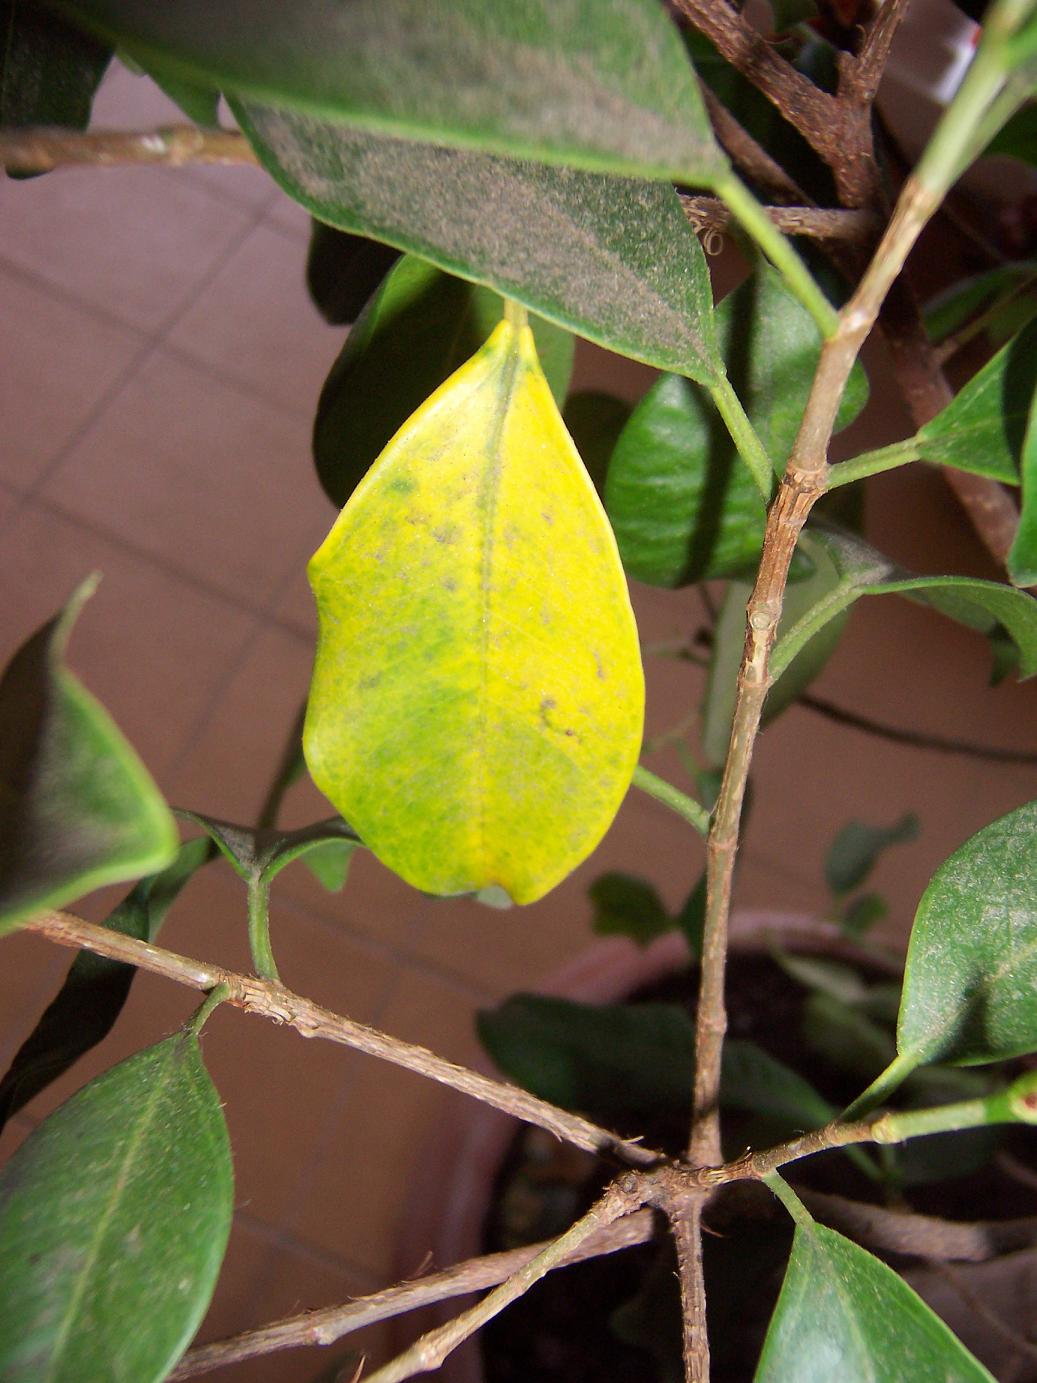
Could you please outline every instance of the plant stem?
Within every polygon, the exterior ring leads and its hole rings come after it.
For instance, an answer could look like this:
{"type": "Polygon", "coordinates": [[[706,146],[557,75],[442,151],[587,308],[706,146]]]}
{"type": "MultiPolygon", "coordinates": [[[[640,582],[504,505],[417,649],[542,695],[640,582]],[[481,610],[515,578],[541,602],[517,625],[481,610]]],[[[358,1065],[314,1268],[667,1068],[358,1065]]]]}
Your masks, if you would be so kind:
{"type": "Polygon", "coordinates": [[[536,1125],[584,1150],[637,1166],[650,1166],[662,1160],[662,1154],[638,1143],[627,1141],[579,1116],[567,1112],[524,1091],[443,1059],[422,1046],[408,1043],[329,1010],[275,982],[258,979],[198,961],[83,920],[68,913],[54,911],[25,924],[23,930],[34,931],[59,945],[83,949],[121,961],[195,989],[209,991],[224,983],[230,991],[226,1002],[279,1024],[292,1027],[305,1037],[329,1040],[366,1053],[443,1084],[517,1118],[536,1125]]]}
{"type": "Polygon", "coordinates": [[[262,871],[256,870],[247,881],[248,933],[251,956],[255,972],[261,979],[278,982],[279,977],[270,942],[269,927],[269,899],[270,885],[262,871]]]}
{"type": "Polygon", "coordinates": [[[682,1348],[686,1383],[710,1383],[710,1353],[707,1326],[706,1300],[702,1253],[702,1225],[703,1196],[699,1195],[666,1208],[676,1249],[682,1304],[682,1348]]]}
{"type": "Polygon", "coordinates": [[[230,996],[230,989],[224,984],[219,984],[212,989],[202,1004],[188,1022],[187,1027],[190,1032],[197,1036],[212,1013],[220,1004],[228,1000],[230,996]]]}
{"type": "MultiPolygon", "coordinates": [[[[858,244],[874,237],[880,225],[873,212],[863,209],[832,209],[803,205],[781,206],[765,205],[760,208],[777,230],[786,236],[798,236],[827,241],[846,241],[858,244]]],[[[690,223],[698,233],[722,232],[730,225],[732,214],[724,202],[717,198],[698,195],[680,194],[680,201],[690,223]]]]}
{"type": "Polygon", "coordinates": [[[769,503],[774,490],[775,472],[773,464],[750,421],[741,402],[726,375],[722,375],[709,386],[709,391],[741,458],[747,465],[765,503],[769,503]]]}
{"type": "Polygon", "coordinates": [[[144,164],[177,167],[193,164],[257,164],[256,156],[244,136],[236,130],[204,130],[185,124],[144,131],[75,131],[58,128],[36,127],[0,130],[0,165],[12,172],[44,172],[63,166],[113,166],[129,164],[144,164]]]}
{"type": "MultiPolygon", "coordinates": [[[[403,1282],[366,1297],[327,1308],[307,1311],[237,1335],[192,1348],[169,1378],[174,1383],[234,1363],[282,1350],[310,1345],[327,1346],[364,1327],[440,1302],[488,1288],[503,1282],[549,1246],[550,1240],[480,1257],[403,1282]]],[[[566,1255],[557,1267],[612,1253],[651,1240],[655,1226],[651,1209],[632,1212],[595,1233],[566,1255]]]]}
{"type": "Polygon", "coordinates": [[[707,836],[710,826],[710,814],[701,804],[669,783],[639,764],[634,770],[632,784],[667,806],[696,830],[702,836],[707,836]]]}
{"type": "Polygon", "coordinates": [[[265,798],[257,819],[257,829],[271,829],[275,827],[282,803],[287,790],[297,781],[304,771],[302,751],[302,736],[307,706],[305,700],[297,712],[282,752],[275,775],[265,798]]]}
{"type": "Polygon", "coordinates": [[[508,1305],[523,1295],[544,1276],[567,1259],[592,1235],[628,1212],[631,1200],[614,1183],[586,1214],[475,1306],[448,1323],[425,1334],[401,1355],[369,1376],[367,1383],[402,1383],[418,1374],[435,1371],[456,1348],[508,1305]]]}
{"type": "Polygon", "coordinates": [[[797,704],[839,723],[888,740],[920,749],[966,756],[994,762],[1025,764],[1037,764],[1037,752],[1016,750],[978,744],[968,741],[898,728],[860,714],[808,693],[800,696],[797,704]]]}
{"type": "Polygon", "coordinates": [[[808,1209],[788,1184],[776,1170],[763,1178],[765,1183],[785,1208],[798,1226],[809,1227],[813,1225],[814,1221],[808,1209]]]}
{"type": "Polygon", "coordinates": [[[887,471],[921,459],[917,438],[912,437],[874,450],[862,453],[846,461],[832,465],[828,473],[828,488],[830,489],[856,481],[865,477],[887,471]]]}
{"type": "Polygon", "coordinates": [[[918,1061],[909,1055],[899,1054],[890,1064],[869,1086],[866,1090],[843,1111],[841,1118],[844,1122],[859,1119],[878,1106],[886,1102],[887,1098],[917,1069],[918,1061]]]}
{"type": "Polygon", "coordinates": [[[839,318],[836,310],[829,302],[795,250],[769,217],[766,211],[736,175],[732,175],[716,183],[714,190],[779,271],[790,290],[811,315],[824,338],[832,337],[837,327],[839,318]]]}

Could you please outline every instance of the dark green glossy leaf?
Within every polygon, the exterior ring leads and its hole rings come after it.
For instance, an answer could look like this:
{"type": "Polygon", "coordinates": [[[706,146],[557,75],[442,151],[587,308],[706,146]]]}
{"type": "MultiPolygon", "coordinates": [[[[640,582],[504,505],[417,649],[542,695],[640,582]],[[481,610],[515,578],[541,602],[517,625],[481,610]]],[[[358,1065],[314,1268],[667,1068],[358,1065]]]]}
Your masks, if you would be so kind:
{"type": "Polygon", "coordinates": [[[961,577],[915,577],[898,568],[892,561],[851,535],[826,529],[822,536],[839,572],[839,580],[826,597],[780,633],[771,661],[772,674],[779,678],[804,646],[862,595],[898,594],[932,607],[959,623],[990,636],[1007,632],[1017,648],[1021,678],[1037,673],[1037,602],[1021,592],[993,582],[961,577]]]}
{"type": "Polygon", "coordinates": [[[920,458],[1012,484],[1019,484],[1019,462],[1031,404],[1037,382],[1037,321],[1033,321],[1005,346],[968,382],[951,403],[919,431],[916,438],[920,458]]]}
{"type": "MultiPolygon", "coordinates": [[[[0,1085],[0,1128],[15,1113],[107,1036],[121,1012],[136,973],[135,967],[82,950],[73,962],[61,988],[15,1056],[0,1085]]],[[[213,856],[213,847],[206,837],[183,844],[175,861],[166,870],[141,881],[104,922],[109,929],[142,940],[153,942],[170,907],[192,874],[213,856]]]]}
{"type": "Polygon", "coordinates": [[[657,891],[648,881],[628,874],[614,872],[603,875],[590,885],[589,894],[594,910],[592,929],[600,935],[617,935],[628,936],[640,945],[646,945],[673,927],[673,920],[669,916],[657,891]]]}
{"type": "Polygon", "coordinates": [[[617,441],[631,414],[632,406],[624,400],[611,395],[594,391],[579,391],[569,396],[563,409],[563,419],[599,495],[603,494],[608,467],[617,441]]]}
{"type": "MultiPolygon", "coordinates": [[[[414,255],[405,255],[390,271],[352,330],[323,387],[316,415],[313,443],[319,478],[331,501],[341,508],[364,475],[402,425],[441,384],[481,348],[504,314],[499,294],[446,273],[414,255]]],[[[542,369],[560,407],[568,387],[575,344],[571,333],[535,317],[530,321],[542,369]]]]}
{"type": "Polygon", "coordinates": [[[345,886],[352,857],[358,842],[348,839],[334,839],[319,842],[305,850],[301,857],[302,861],[322,886],[329,892],[339,892],[345,886]]]}
{"type": "Polygon", "coordinates": [[[1028,104],[1021,107],[997,132],[984,151],[985,156],[999,155],[1011,157],[1032,165],[1037,163],[1037,107],[1028,104]]]}
{"type": "Polygon", "coordinates": [[[82,606],[97,584],[93,577],[81,585],[63,611],[21,646],[0,680],[0,936],[36,913],[55,907],[106,884],[155,872],[171,861],[179,845],[174,821],[145,768],[103,708],[63,666],[67,638],[82,606]]]}
{"type": "Polygon", "coordinates": [[[181,808],[177,815],[200,826],[216,845],[237,873],[245,880],[270,882],[288,864],[313,852],[321,851],[325,855],[315,871],[321,882],[333,889],[342,885],[332,882],[340,876],[344,884],[348,860],[341,848],[329,855],[326,847],[347,845],[350,853],[360,841],[353,829],[339,816],[291,831],[283,831],[273,828],[249,828],[181,808]]]}
{"type": "Polygon", "coordinates": [[[916,1065],[943,1060],[975,1065],[1037,1051],[1037,804],[1024,805],[978,832],[937,869],[919,904],[910,941],[898,1028],[898,1047],[904,1062],[916,1065]]]}
{"type": "Polygon", "coordinates": [[[1006,264],[957,282],[926,305],[925,322],[928,333],[934,342],[942,342],[981,314],[988,314],[987,335],[999,345],[1027,322],[1037,310],[1031,293],[1037,286],[1037,263],[1028,261],[1006,264]],[[1005,324],[1013,321],[1015,314],[1023,314],[1014,323],[1012,330],[1005,330],[1005,324]],[[999,302],[1003,303],[1002,309],[996,308],[999,302]]]}
{"type": "Polygon", "coordinates": [[[786,1126],[790,1132],[820,1127],[834,1117],[836,1110],[802,1076],[752,1042],[739,1039],[727,1039],[723,1050],[721,1101],[726,1108],[765,1115],[786,1126]]]}
{"type": "Polygon", "coordinates": [[[227,1241],[233,1205],[233,1183],[229,1144],[220,1100],[201,1061],[197,1036],[186,1030],[130,1058],[84,1088],[41,1125],[0,1173],[0,1376],[6,1380],[48,1380],[52,1383],[99,1383],[116,1378],[151,1383],[164,1379],[190,1340],[208,1307],[227,1241]]]}
{"type": "MultiPolygon", "coordinates": [[[[747,583],[732,581],[727,588],[714,633],[707,687],[703,707],[702,749],[711,763],[722,764],[727,753],[733,713],[737,673],[744,647],[746,607],[752,589],[747,583]]],[[[770,723],[797,698],[816,677],[833,654],[845,627],[846,614],[839,614],[819,626],[817,633],[798,648],[796,655],[777,676],[765,703],[763,723],[770,723]]],[[[800,538],[799,547],[814,564],[814,574],[787,587],[778,632],[779,639],[812,611],[824,608],[833,591],[839,587],[840,574],[828,546],[827,535],[818,530],[807,530],[800,538]]]]}
{"type": "Polygon", "coordinates": [[[313,218],[306,270],[307,288],[322,317],[331,325],[352,325],[399,257],[399,251],[382,243],[342,231],[313,218]]]}
{"type": "Polygon", "coordinates": [[[10,127],[41,125],[84,129],[89,122],[93,98],[111,58],[112,48],[70,25],[55,14],[22,0],[0,0],[0,125],[10,127]]]}
{"type": "Polygon", "coordinates": [[[687,1013],[677,1005],[662,1003],[591,1005],[564,999],[528,994],[513,995],[495,1010],[480,1012],[476,1025],[481,1042],[501,1071],[530,1091],[561,1106],[607,1120],[621,1117],[640,1118],[687,1109],[690,1104],[694,1063],[694,1027],[687,1013]]]}
{"type": "Polygon", "coordinates": [[[261,162],[288,193],[321,220],[419,254],[449,272],[490,287],[552,321],[617,352],[709,382],[721,373],[714,338],[709,278],[704,256],[671,187],[379,137],[282,110],[233,102],[232,107],[261,162]]]}
{"type": "Polygon", "coordinates": [[[706,184],[726,170],[726,160],[713,138],[694,74],[676,30],[657,0],[510,0],[453,0],[447,5],[418,0],[302,0],[281,7],[255,0],[219,7],[192,0],[64,0],[67,10],[104,34],[160,61],[190,80],[373,132],[615,172],[706,184]]]}
{"type": "Polygon", "coordinates": [[[887,827],[873,827],[856,820],[848,822],[838,834],[830,847],[825,860],[825,876],[828,887],[837,896],[845,895],[860,887],[867,879],[881,854],[892,845],[910,842],[917,838],[919,831],[919,820],[913,813],[907,812],[898,821],[887,827]]]}
{"type": "MultiPolygon", "coordinates": [[[[763,501],[747,468],[740,464],[729,434],[709,396],[685,379],[664,375],[638,405],[618,441],[608,471],[605,499],[626,569],[633,576],[650,584],[671,587],[714,577],[736,575],[756,565],[762,544],[765,513],[763,501]]],[[[820,349],[819,332],[806,311],[784,288],[776,272],[763,263],[751,277],[724,300],[717,312],[717,333],[729,377],[779,475],[784,469],[808,396],[820,349]]],[[[859,365],[851,375],[836,425],[844,428],[857,414],[867,398],[867,381],[859,365]]]]}
{"type": "Polygon", "coordinates": [[[949,1383],[994,1383],[989,1373],[892,1269],[835,1231],[816,1224],[798,1223],[785,1280],[770,1324],[754,1383],[830,1383],[835,1377],[861,1383],[904,1383],[907,1379],[949,1383]]]}
{"type": "Polygon", "coordinates": [[[1037,584],[1037,391],[1031,403],[1030,414],[1021,456],[1021,511],[1018,527],[1006,563],[1007,571],[1014,584],[1021,587],[1029,587],[1037,584]]]}

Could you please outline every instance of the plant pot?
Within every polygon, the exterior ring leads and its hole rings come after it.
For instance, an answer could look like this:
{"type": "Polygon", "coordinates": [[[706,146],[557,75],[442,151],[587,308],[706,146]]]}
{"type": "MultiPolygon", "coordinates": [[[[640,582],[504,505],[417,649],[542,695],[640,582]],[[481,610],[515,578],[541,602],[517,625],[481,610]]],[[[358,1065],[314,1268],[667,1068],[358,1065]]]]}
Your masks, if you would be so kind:
{"type": "MultiPolygon", "coordinates": [[[[483,1230],[500,1167],[517,1130],[514,1118],[468,1101],[430,1142],[422,1159],[420,1173],[411,1186],[395,1265],[398,1277],[412,1276],[429,1265],[441,1268],[482,1253],[483,1230]]],[[[684,938],[674,931],[644,949],[620,937],[596,943],[537,987],[541,993],[592,1003],[613,1003],[670,976],[688,961],[684,938]]],[[[833,924],[806,915],[761,911],[741,911],[731,918],[731,954],[769,952],[773,947],[885,968],[882,955],[848,941],[833,924]]],[[[401,1349],[421,1332],[454,1316],[468,1303],[457,1298],[438,1307],[396,1319],[397,1344],[401,1349]]],[[[483,1370],[478,1343],[472,1340],[451,1355],[436,1376],[448,1383],[483,1383],[483,1370]]],[[[487,1059],[477,1063],[486,1072],[496,1073],[487,1059]]],[[[897,961],[887,964],[891,976],[900,973],[897,961]]]]}

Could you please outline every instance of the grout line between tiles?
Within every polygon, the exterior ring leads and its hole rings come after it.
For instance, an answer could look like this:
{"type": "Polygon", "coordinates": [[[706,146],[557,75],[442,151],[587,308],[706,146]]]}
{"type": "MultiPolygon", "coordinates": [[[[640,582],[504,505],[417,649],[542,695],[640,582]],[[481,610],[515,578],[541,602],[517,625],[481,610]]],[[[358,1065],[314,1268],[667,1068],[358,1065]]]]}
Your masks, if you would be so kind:
{"type": "Polygon", "coordinates": [[[137,324],[127,320],[75,292],[64,285],[53,282],[38,272],[8,259],[0,252],[0,270],[53,299],[95,318],[106,325],[140,338],[142,342],[154,342],[156,337],[137,324]]]}
{"type": "MultiPolygon", "coordinates": [[[[295,1252],[319,1266],[339,1271],[352,1278],[364,1292],[376,1290],[380,1284],[378,1277],[365,1265],[287,1233],[246,1209],[235,1209],[235,1217],[256,1236],[264,1239],[272,1246],[295,1252]]],[[[254,1290],[259,1285],[258,1280],[253,1285],[254,1295],[261,1296],[263,1292],[254,1290]]],[[[269,1277],[267,1273],[261,1272],[257,1278],[269,1277]]]]}

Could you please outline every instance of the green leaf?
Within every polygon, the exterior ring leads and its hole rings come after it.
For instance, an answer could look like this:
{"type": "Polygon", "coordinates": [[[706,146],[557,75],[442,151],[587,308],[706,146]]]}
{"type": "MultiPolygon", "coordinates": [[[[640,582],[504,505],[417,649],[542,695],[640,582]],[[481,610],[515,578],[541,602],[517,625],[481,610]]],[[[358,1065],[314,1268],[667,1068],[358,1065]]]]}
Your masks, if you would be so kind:
{"type": "Polygon", "coordinates": [[[687,897],[676,919],[676,926],[683,934],[688,944],[691,954],[696,957],[701,956],[702,942],[705,922],[706,900],[706,874],[704,870],[687,897]]]}
{"type": "Polygon", "coordinates": [[[103,708],[63,666],[65,647],[73,624],[96,584],[96,577],[83,582],[62,612],[24,643],[0,678],[0,936],[41,911],[57,907],[100,886],[158,871],[172,860],[179,845],[174,821],[145,768],[103,708]]]}
{"type": "Polygon", "coordinates": [[[1037,1051],[1037,803],[1031,801],[975,834],[937,869],[919,904],[910,940],[898,1027],[898,1047],[904,1062],[914,1065],[942,1061],[977,1065],[1037,1051]]]}
{"type": "MultiPolygon", "coordinates": [[[[752,586],[733,580],[727,588],[715,628],[706,693],[702,708],[703,723],[702,748],[710,763],[722,764],[726,758],[731,729],[737,674],[744,646],[746,609],[752,586]]],[[[763,724],[770,723],[806,689],[832,656],[845,628],[846,616],[839,613],[798,646],[796,654],[776,676],[764,707],[763,724]]],[[[813,611],[824,608],[832,593],[839,588],[840,576],[826,534],[812,528],[802,534],[798,547],[815,564],[812,576],[788,586],[777,631],[779,641],[813,611]]]]}
{"type": "Polygon", "coordinates": [[[1037,108],[1032,103],[1021,107],[997,132],[984,151],[984,156],[1000,155],[1014,158],[1032,165],[1037,163],[1037,108]]]}
{"type": "Polygon", "coordinates": [[[0,1173],[0,1378],[82,1383],[116,1378],[151,1383],[164,1379],[191,1339],[208,1306],[225,1249],[233,1207],[230,1149],[220,1100],[202,1063],[197,1036],[186,1030],[134,1056],[85,1087],[39,1127],[0,1173]]]}
{"type": "Polygon", "coordinates": [[[262,163],[288,194],[325,222],[417,253],[447,271],[497,290],[543,317],[619,353],[708,382],[722,372],[714,340],[711,290],[703,252],[671,187],[379,137],[283,111],[231,101],[232,108],[262,163]]]}
{"type": "Polygon", "coordinates": [[[1021,512],[1017,531],[1008,555],[1006,566],[1011,579],[1016,586],[1027,587],[1037,584],[1037,391],[1031,401],[1029,420],[1024,440],[1021,461],[1021,512]]]}
{"type": "MultiPolygon", "coordinates": [[[[411,414],[481,346],[502,317],[503,305],[499,294],[445,273],[417,256],[405,255],[390,271],[352,330],[323,388],[317,410],[313,440],[319,478],[331,501],[341,508],[380,453],[411,414]]],[[[530,321],[544,374],[560,407],[565,400],[575,345],[572,334],[538,318],[530,321]]]]}
{"type": "Polygon", "coordinates": [[[730,1038],[723,1045],[721,1099],[724,1107],[767,1116],[788,1127],[789,1132],[819,1127],[831,1120],[837,1111],[798,1073],[750,1041],[730,1038]]]}
{"type": "Polygon", "coordinates": [[[925,324],[932,341],[939,343],[956,333],[981,314],[990,314],[987,327],[987,336],[995,337],[997,345],[1024,325],[1034,314],[1037,308],[1027,290],[1037,286],[1037,262],[1026,261],[1006,264],[959,281],[929,302],[925,309],[925,324]],[[1011,321],[1018,312],[1023,316],[1014,323],[1013,330],[1000,335],[1006,322],[1011,321]],[[1000,300],[1002,308],[996,308],[1000,300]]]}
{"type": "Polygon", "coordinates": [[[154,56],[189,80],[349,125],[355,129],[606,171],[707,184],[726,170],[726,160],[713,138],[694,73],[675,27],[656,0],[515,0],[503,7],[494,0],[456,0],[448,6],[430,6],[423,0],[314,0],[276,8],[257,0],[217,8],[191,0],[65,0],[68,11],[108,37],[154,56]]]}
{"type": "Polygon", "coordinates": [[[379,242],[338,230],[312,218],[306,273],[307,287],[314,304],[329,325],[352,325],[399,257],[399,251],[379,242]]]}
{"type": "Polygon", "coordinates": [[[479,1039],[502,1072],[535,1094],[565,1108],[608,1120],[618,1117],[642,1118],[689,1109],[694,1067],[694,1027],[683,1007],[664,1003],[593,1005],[540,995],[513,995],[495,1010],[481,1012],[476,1019],[479,1039]]]}
{"type": "Polygon", "coordinates": [[[797,1224],[790,1260],[779,1299],[774,1311],[755,1376],[755,1383],[828,1383],[835,1378],[872,1383],[902,1383],[908,1379],[950,1383],[994,1383],[989,1373],[893,1270],[837,1232],[809,1222],[797,1224]]]}
{"type": "Polygon", "coordinates": [[[889,904],[883,896],[875,892],[867,892],[849,902],[838,919],[838,924],[843,934],[851,939],[860,939],[889,913],[889,904]]]}
{"type": "MultiPolygon", "coordinates": [[[[0,1085],[0,1126],[108,1035],[123,1008],[136,973],[135,967],[82,950],[73,962],[61,988],[15,1056],[0,1085]]],[[[141,881],[104,922],[109,929],[140,940],[153,941],[179,892],[196,870],[213,856],[209,839],[196,839],[183,845],[174,863],[165,870],[141,881]]]]}
{"type": "Polygon", "coordinates": [[[632,406],[624,400],[611,395],[595,391],[580,391],[569,396],[563,408],[563,419],[599,495],[604,493],[607,470],[617,441],[631,414],[632,406]]]}
{"type": "Polygon", "coordinates": [[[807,997],[803,1007],[802,1034],[805,1044],[824,1057],[826,1061],[865,1083],[870,1082],[890,1063],[896,1053],[892,1033],[858,1008],[847,1004],[844,999],[833,997],[831,993],[816,990],[807,997]]]}
{"type": "Polygon", "coordinates": [[[831,892],[837,896],[848,894],[863,885],[883,852],[892,845],[911,842],[918,837],[920,823],[914,813],[907,812],[898,821],[887,827],[872,827],[856,820],[849,821],[838,834],[829,849],[824,865],[826,882],[831,892]]]}
{"type": "Polygon", "coordinates": [[[902,594],[919,603],[933,607],[954,620],[989,636],[1008,632],[1018,651],[1020,675],[1027,678],[1037,672],[1037,603],[1030,596],[997,583],[961,577],[911,577],[890,560],[851,535],[826,529],[822,538],[839,571],[839,580],[826,597],[780,634],[771,659],[771,674],[779,678],[804,646],[862,595],[902,594]]]}
{"type": "Polygon", "coordinates": [[[1012,484],[1018,484],[1021,451],[1037,379],[1037,321],[1030,322],[963,387],[952,402],[919,431],[916,438],[920,458],[1012,484]]]}
{"type": "Polygon", "coordinates": [[[203,128],[218,128],[220,93],[218,88],[186,78],[152,54],[138,55],[131,49],[123,48],[121,55],[149,76],[191,121],[203,128]]]}
{"type": "MultiPolygon", "coordinates": [[[[626,570],[648,584],[672,587],[714,577],[736,575],[755,565],[761,551],[765,514],[763,501],[747,467],[740,464],[728,431],[709,397],[687,380],[670,375],[658,380],[635,410],[618,441],[609,467],[605,498],[626,570]]],[[[786,290],[776,272],[762,262],[755,273],[724,300],[717,312],[717,333],[731,382],[779,475],[783,472],[807,400],[820,349],[820,336],[809,314],[786,290]]],[[[836,425],[847,426],[867,400],[867,379],[858,365],[851,375],[836,425]]]]}
{"type": "Polygon", "coordinates": [[[201,827],[240,876],[248,882],[270,882],[285,867],[297,859],[309,860],[312,868],[314,858],[320,856],[313,871],[319,881],[333,892],[343,885],[353,849],[361,842],[353,828],[340,817],[334,817],[297,830],[285,831],[274,828],[250,828],[223,821],[197,812],[180,809],[176,815],[201,827]]]}
{"type": "Polygon", "coordinates": [[[594,909],[593,930],[600,935],[617,935],[628,936],[640,945],[646,945],[675,926],[656,889],[643,879],[623,873],[613,872],[601,876],[590,885],[589,894],[594,909]]]}
{"type": "Polygon", "coordinates": [[[311,776],[379,858],[414,886],[437,895],[474,892],[496,883],[522,904],[542,896],[597,846],[629,786],[641,745],[644,693],[637,634],[614,539],[536,360],[532,332],[510,314],[480,351],[438,390],[400,430],[353,496],[308,568],[322,626],[303,741],[311,776]]]}
{"type": "Polygon", "coordinates": [[[0,0],[0,125],[10,128],[40,125],[85,129],[89,121],[93,98],[111,58],[112,49],[46,10],[19,0],[0,0]]]}

